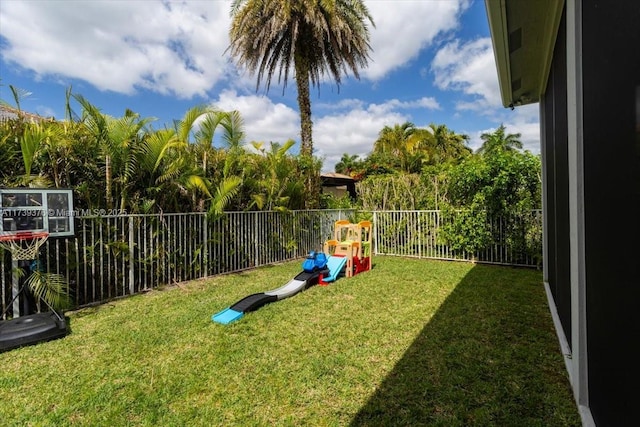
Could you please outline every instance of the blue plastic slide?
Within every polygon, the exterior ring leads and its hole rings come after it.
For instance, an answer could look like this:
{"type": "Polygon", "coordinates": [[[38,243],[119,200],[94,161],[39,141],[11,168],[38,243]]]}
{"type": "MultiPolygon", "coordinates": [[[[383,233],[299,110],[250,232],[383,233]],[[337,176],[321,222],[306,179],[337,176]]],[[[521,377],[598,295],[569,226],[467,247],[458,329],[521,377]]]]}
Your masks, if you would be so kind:
{"type": "Polygon", "coordinates": [[[329,273],[327,277],[323,277],[323,282],[332,282],[336,280],[345,267],[348,258],[344,257],[334,256],[330,256],[327,261],[326,267],[329,269],[329,273]]]}

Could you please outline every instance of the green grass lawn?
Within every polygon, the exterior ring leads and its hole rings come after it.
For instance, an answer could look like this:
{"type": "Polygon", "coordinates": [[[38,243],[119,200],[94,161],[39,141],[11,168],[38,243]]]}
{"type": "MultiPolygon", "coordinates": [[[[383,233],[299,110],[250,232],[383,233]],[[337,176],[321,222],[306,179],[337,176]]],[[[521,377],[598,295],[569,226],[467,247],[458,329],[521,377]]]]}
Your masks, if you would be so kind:
{"type": "Polygon", "coordinates": [[[300,271],[300,261],[188,283],[69,314],[73,333],[62,339],[0,354],[0,422],[4,425],[62,426],[67,425],[106,426],[137,425],[160,426],[265,426],[269,425],[350,426],[418,425],[553,426],[580,425],[538,271],[457,263],[385,257],[377,257],[372,271],[322,287],[316,286],[289,299],[266,306],[227,326],[211,323],[210,316],[251,293],[269,290],[283,285],[300,271]]]}

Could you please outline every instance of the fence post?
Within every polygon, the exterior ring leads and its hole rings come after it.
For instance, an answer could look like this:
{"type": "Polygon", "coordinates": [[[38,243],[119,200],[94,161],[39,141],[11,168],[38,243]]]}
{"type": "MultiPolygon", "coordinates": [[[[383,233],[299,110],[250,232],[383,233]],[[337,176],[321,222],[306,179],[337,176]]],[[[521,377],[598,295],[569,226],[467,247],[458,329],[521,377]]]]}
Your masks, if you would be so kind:
{"type": "Polygon", "coordinates": [[[20,317],[20,299],[19,297],[20,287],[18,271],[19,263],[17,259],[14,258],[12,254],[12,289],[13,307],[12,305],[13,311],[13,317],[20,317]]]}
{"type": "Polygon", "coordinates": [[[128,220],[129,230],[128,236],[129,246],[129,292],[132,296],[134,293],[134,280],[135,276],[134,269],[134,257],[135,253],[134,248],[134,220],[133,216],[129,216],[129,222],[128,220]]]}
{"type": "Polygon", "coordinates": [[[208,277],[209,260],[208,253],[208,216],[205,211],[204,215],[203,236],[204,251],[203,249],[204,263],[204,278],[208,277]]]}
{"type": "MultiPolygon", "coordinates": [[[[5,277],[5,254],[4,249],[0,254],[0,285],[1,283],[0,289],[1,295],[0,293],[1,307],[3,314],[6,308],[5,293],[6,288],[5,277]]],[[[4,316],[0,316],[0,320],[4,320],[4,316]]]]}
{"type": "Polygon", "coordinates": [[[417,220],[418,240],[418,258],[422,258],[422,232],[421,222],[422,224],[423,211],[418,211],[416,212],[417,220]]]}
{"type": "Polygon", "coordinates": [[[374,211],[373,214],[373,246],[372,251],[371,253],[377,256],[378,254],[377,244],[378,240],[378,224],[377,211],[374,211]]]}
{"type": "Polygon", "coordinates": [[[254,212],[254,228],[253,232],[254,240],[253,238],[254,244],[254,266],[258,266],[259,264],[259,249],[258,232],[259,228],[258,211],[254,212]]]}

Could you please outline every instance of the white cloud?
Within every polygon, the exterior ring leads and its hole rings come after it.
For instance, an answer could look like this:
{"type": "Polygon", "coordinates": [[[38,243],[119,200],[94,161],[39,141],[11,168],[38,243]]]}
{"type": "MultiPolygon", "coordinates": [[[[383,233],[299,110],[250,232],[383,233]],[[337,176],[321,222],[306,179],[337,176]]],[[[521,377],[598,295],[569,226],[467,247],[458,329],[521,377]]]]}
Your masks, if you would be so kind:
{"type": "Polygon", "coordinates": [[[371,104],[367,105],[363,103],[358,107],[342,113],[338,112],[318,118],[314,124],[314,142],[315,154],[324,159],[323,171],[333,171],[335,165],[344,153],[357,154],[364,158],[372,149],[379,132],[384,126],[409,121],[410,116],[399,111],[394,106],[398,100],[392,100],[382,104],[371,104]]]}
{"type": "Polygon", "coordinates": [[[4,2],[0,12],[0,27],[7,42],[2,52],[5,61],[21,68],[33,71],[38,77],[51,76],[80,79],[90,83],[99,89],[131,94],[140,89],[145,89],[182,98],[203,95],[217,82],[224,78],[227,62],[222,53],[228,44],[229,2],[209,2],[179,3],[155,1],[118,2],[93,0],[82,2],[24,2],[12,1],[4,2]]]}
{"type": "MultiPolygon", "coordinates": [[[[505,125],[508,133],[520,133],[524,148],[538,154],[540,150],[539,119],[539,109],[538,104],[519,107],[512,111],[503,107],[501,99],[497,73],[491,41],[489,38],[482,38],[464,43],[459,40],[455,40],[442,47],[435,56],[431,64],[431,69],[434,74],[434,85],[443,90],[451,90],[461,92],[468,96],[456,103],[456,110],[460,112],[468,112],[483,115],[496,123],[501,123],[505,125]]],[[[469,132],[471,138],[470,145],[474,150],[478,149],[482,143],[480,137],[482,133],[494,131],[497,127],[469,132]]]]}
{"type": "Polygon", "coordinates": [[[436,99],[432,97],[423,97],[418,99],[410,101],[401,101],[397,99],[391,99],[379,104],[371,104],[367,106],[365,101],[357,99],[344,99],[332,104],[319,104],[318,106],[314,106],[314,109],[322,110],[341,111],[347,111],[355,109],[361,109],[366,108],[382,112],[387,112],[397,110],[421,109],[436,110],[442,109],[440,105],[436,99]]]}
{"type": "Polygon", "coordinates": [[[473,102],[462,102],[458,103],[458,109],[481,111],[489,107],[495,108],[501,106],[501,101],[496,69],[491,41],[489,38],[483,38],[460,44],[460,40],[456,40],[447,44],[439,50],[432,61],[431,68],[434,74],[434,82],[437,87],[443,90],[458,90],[477,99],[473,102]]]}
{"type": "Polygon", "coordinates": [[[400,109],[419,108],[423,108],[433,110],[437,110],[441,107],[434,97],[424,97],[414,101],[406,101],[392,100],[388,102],[388,105],[400,109]]]}
{"type": "Polygon", "coordinates": [[[212,104],[225,111],[238,110],[243,118],[245,125],[247,142],[255,141],[267,143],[271,141],[283,143],[289,139],[299,140],[299,117],[297,111],[281,103],[274,102],[266,96],[254,95],[239,95],[235,90],[224,90],[212,104]]]}
{"type": "MultiPolygon", "coordinates": [[[[401,102],[395,99],[378,104],[365,102],[357,99],[346,99],[335,105],[327,114],[314,116],[313,138],[314,142],[314,154],[324,159],[323,171],[331,171],[344,153],[357,154],[364,157],[371,151],[381,129],[386,126],[411,120],[410,115],[402,111],[414,107],[434,108],[435,99],[423,98],[410,102],[401,102]]],[[[225,110],[238,110],[244,119],[247,136],[247,141],[276,142],[283,142],[289,139],[299,140],[299,117],[297,111],[281,103],[275,102],[267,97],[258,95],[243,95],[231,90],[225,90],[212,103],[219,108],[225,110]]]]}
{"type": "Polygon", "coordinates": [[[362,75],[367,78],[373,80],[381,79],[392,71],[406,64],[417,57],[421,50],[433,44],[437,36],[458,27],[460,14],[469,7],[470,2],[466,0],[436,1],[407,0],[403,1],[368,1],[366,4],[374,21],[376,28],[370,30],[371,36],[371,45],[373,49],[372,58],[367,69],[363,70],[362,75]]]}

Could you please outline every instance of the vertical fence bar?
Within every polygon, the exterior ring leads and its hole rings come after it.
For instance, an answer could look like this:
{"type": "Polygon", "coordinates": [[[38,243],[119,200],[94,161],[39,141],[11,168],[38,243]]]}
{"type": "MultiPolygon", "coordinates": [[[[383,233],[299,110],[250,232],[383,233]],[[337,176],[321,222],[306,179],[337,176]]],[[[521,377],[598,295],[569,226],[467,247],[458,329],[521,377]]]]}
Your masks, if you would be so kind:
{"type": "Polygon", "coordinates": [[[208,222],[208,218],[206,214],[201,217],[203,217],[202,233],[203,235],[203,242],[204,248],[203,246],[204,268],[204,273],[203,277],[208,277],[209,273],[209,249],[208,226],[209,226],[208,222]]]}
{"type": "Polygon", "coordinates": [[[379,253],[378,248],[379,236],[378,231],[379,227],[378,222],[379,224],[378,216],[379,218],[378,212],[373,211],[373,246],[372,251],[371,253],[377,256],[379,253]]]}
{"type": "Polygon", "coordinates": [[[134,259],[135,254],[134,247],[135,242],[134,237],[134,217],[130,215],[128,223],[129,229],[128,233],[129,251],[129,293],[132,294],[134,293],[134,287],[135,273],[134,268],[135,264],[134,259]]]}
{"type": "Polygon", "coordinates": [[[18,265],[18,260],[14,260],[12,255],[12,262],[11,260],[12,268],[12,293],[13,303],[12,308],[13,312],[13,316],[16,317],[20,316],[20,309],[19,292],[20,288],[19,286],[18,265]]]}
{"type": "MultiPolygon", "coordinates": [[[[254,212],[253,217],[254,217],[253,226],[253,239],[254,245],[254,265],[257,266],[261,265],[259,254],[260,252],[260,244],[259,239],[260,231],[260,223],[259,219],[258,212],[254,212]]],[[[268,251],[266,245],[264,249],[268,251]]],[[[267,253],[267,259],[270,257],[267,253]]]]}
{"type": "MultiPolygon", "coordinates": [[[[97,267],[100,269],[99,276],[100,274],[100,281],[99,298],[104,300],[104,268],[105,259],[104,250],[104,234],[103,225],[100,223],[97,224],[98,228],[99,250],[98,254],[99,264],[97,267]]],[[[109,267],[109,259],[107,259],[107,270],[108,278],[110,277],[111,271],[109,267]]],[[[109,293],[107,297],[110,297],[109,293]]],[[[96,296],[93,297],[96,298],[96,296]]]]}
{"type": "MultiPolygon", "coordinates": [[[[127,258],[124,251],[120,248],[115,250],[114,257],[116,259],[114,263],[117,267],[117,257],[119,257],[121,261],[120,264],[120,272],[115,275],[117,280],[119,273],[122,277],[122,296],[127,295],[128,289],[127,285],[128,280],[127,275],[127,258]]],[[[120,223],[120,242],[125,243],[128,236],[126,231],[128,227],[125,225],[129,222],[124,220],[127,218],[120,218],[120,221],[118,221],[118,217],[113,217],[113,224],[117,227],[120,223]]]]}
{"type": "Polygon", "coordinates": [[[0,257],[0,272],[1,294],[0,296],[2,304],[2,316],[0,316],[0,319],[6,319],[5,310],[6,312],[6,279],[5,270],[6,272],[5,262],[6,254],[3,248],[0,257]]]}
{"type": "Polygon", "coordinates": [[[148,230],[147,228],[146,215],[139,215],[135,217],[138,222],[138,239],[136,243],[136,255],[138,266],[135,279],[134,278],[135,292],[137,292],[146,289],[148,264],[147,253],[148,248],[147,241],[148,230]]]}

